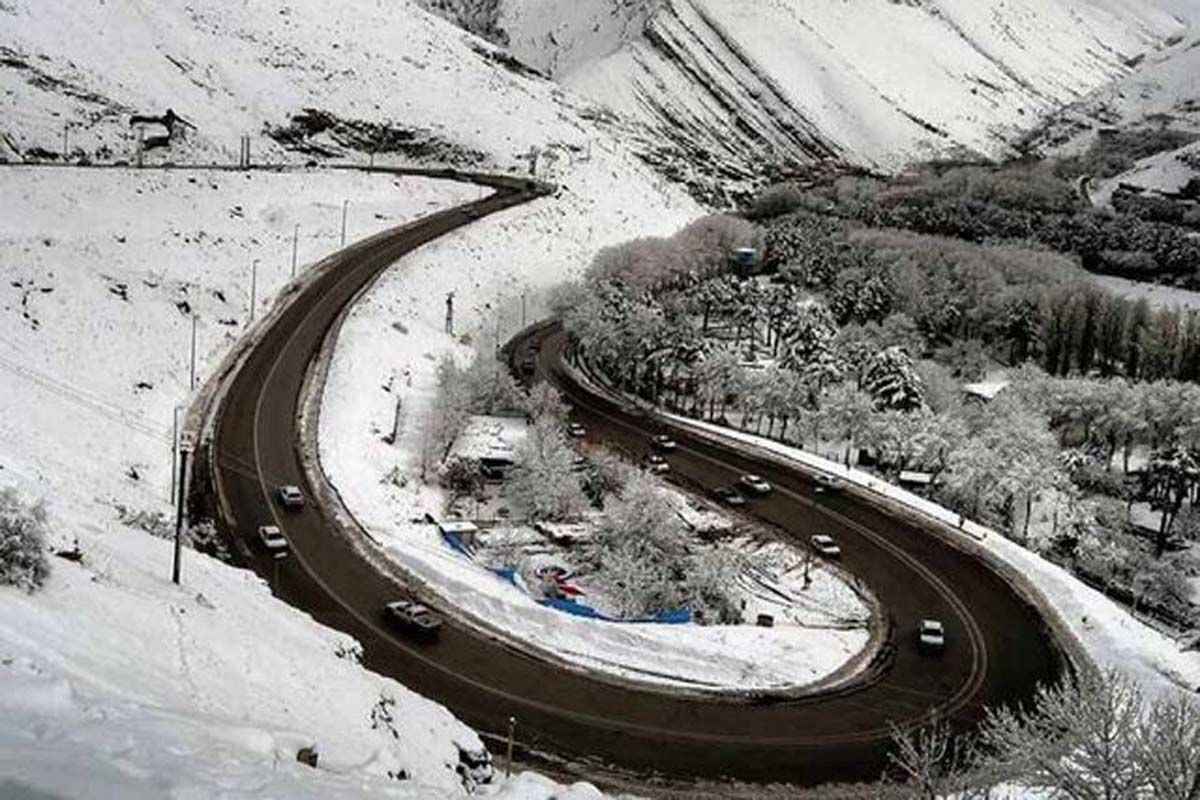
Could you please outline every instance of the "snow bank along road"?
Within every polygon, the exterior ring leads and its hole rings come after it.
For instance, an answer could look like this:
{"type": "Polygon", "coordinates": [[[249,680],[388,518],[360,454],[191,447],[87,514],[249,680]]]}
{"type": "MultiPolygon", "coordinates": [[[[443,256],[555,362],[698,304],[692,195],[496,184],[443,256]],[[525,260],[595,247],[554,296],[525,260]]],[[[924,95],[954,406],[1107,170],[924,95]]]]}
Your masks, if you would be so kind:
{"type": "MultiPolygon", "coordinates": [[[[754,503],[753,512],[800,537],[822,530],[841,539],[849,568],[867,580],[897,623],[893,660],[861,682],[800,700],[746,703],[695,700],[618,686],[558,670],[451,622],[437,643],[420,645],[391,633],[380,613],[384,603],[404,594],[391,578],[381,575],[312,503],[301,512],[284,512],[274,499],[279,484],[297,483],[313,498],[300,457],[297,412],[306,373],[343,307],[389,265],[408,252],[478,216],[532,200],[538,190],[515,182],[482,201],[442,212],[352,245],[340,253],[335,264],[297,294],[245,357],[221,401],[215,432],[213,474],[226,523],[250,565],[269,578],[274,565],[254,540],[258,525],[278,523],[290,540],[292,554],[280,567],[278,591],[286,600],[363,642],[365,664],[444,704],[483,733],[501,734],[514,716],[522,752],[550,752],[670,776],[815,783],[833,780],[873,780],[885,764],[890,722],[921,721],[935,706],[961,725],[977,721],[985,705],[1027,698],[1038,681],[1051,678],[1063,667],[1060,655],[1036,612],[988,568],[939,539],[847,495],[817,497],[807,479],[743,453],[679,433],[681,452],[671,458],[677,472],[707,486],[728,482],[743,470],[760,471],[780,487],[772,498],[754,503]],[[911,628],[921,616],[938,616],[950,625],[950,646],[942,657],[920,656],[911,628]]],[[[566,391],[586,426],[635,450],[645,445],[647,420],[634,418],[570,380],[561,368],[562,336],[551,327],[526,335],[514,345],[517,353],[545,340],[537,363],[566,391]]]]}

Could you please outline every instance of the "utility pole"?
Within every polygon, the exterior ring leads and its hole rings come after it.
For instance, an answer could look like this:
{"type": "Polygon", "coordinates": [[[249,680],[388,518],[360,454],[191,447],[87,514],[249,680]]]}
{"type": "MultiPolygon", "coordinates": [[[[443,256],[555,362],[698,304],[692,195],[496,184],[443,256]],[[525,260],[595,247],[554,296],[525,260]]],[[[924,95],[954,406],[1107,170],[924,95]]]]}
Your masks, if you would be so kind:
{"type": "Polygon", "coordinates": [[[63,129],[63,150],[62,155],[64,163],[69,159],[69,130],[71,123],[65,121],[63,129]]]}
{"type": "Polygon", "coordinates": [[[171,488],[170,503],[176,504],[177,478],[179,439],[179,416],[181,409],[178,405],[173,408],[173,430],[171,456],[172,457],[171,476],[171,488]]]}
{"type": "Polygon", "coordinates": [[[505,778],[511,777],[516,721],[515,717],[510,716],[508,720],[508,731],[507,750],[505,770],[505,778]]]}
{"type": "Polygon", "coordinates": [[[402,397],[398,394],[396,400],[392,430],[388,443],[394,445],[398,443],[403,413],[402,397]]]}
{"type": "Polygon", "coordinates": [[[341,246],[344,247],[346,240],[346,226],[348,205],[349,201],[346,198],[343,203],[342,211],[341,232],[341,246]]]}
{"type": "Polygon", "coordinates": [[[297,223],[294,227],[292,252],[291,273],[291,277],[294,279],[296,275],[298,247],[298,238],[299,224],[297,223]]]}
{"type": "Polygon", "coordinates": [[[452,291],[446,295],[446,308],[445,331],[448,335],[453,335],[454,331],[453,318],[453,306],[454,292],[452,291]]]}
{"type": "Polygon", "coordinates": [[[526,312],[527,302],[527,291],[523,291],[521,298],[521,329],[523,330],[527,324],[527,316],[526,312]]]}
{"type": "Polygon", "coordinates": [[[136,163],[138,169],[143,168],[144,156],[144,126],[139,125],[137,131],[137,140],[136,163]]]}
{"type": "Polygon", "coordinates": [[[186,503],[188,480],[190,473],[189,455],[192,449],[192,443],[185,437],[181,437],[179,449],[180,458],[179,471],[179,484],[176,499],[176,518],[173,554],[172,580],[176,585],[180,585],[182,538],[187,525],[186,514],[186,503]]]}
{"type": "Polygon", "coordinates": [[[191,316],[191,335],[190,358],[190,390],[194,392],[196,383],[196,366],[197,344],[197,316],[193,313],[191,316]]]}
{"type": "Polygon", "coordinates": [[[249,317],[251,323],[255,317],[256,295],[257,271],[257,265],[258,261],[256,258],[252,264],[251,286],[250,297],[250,308],[249,317]]]}

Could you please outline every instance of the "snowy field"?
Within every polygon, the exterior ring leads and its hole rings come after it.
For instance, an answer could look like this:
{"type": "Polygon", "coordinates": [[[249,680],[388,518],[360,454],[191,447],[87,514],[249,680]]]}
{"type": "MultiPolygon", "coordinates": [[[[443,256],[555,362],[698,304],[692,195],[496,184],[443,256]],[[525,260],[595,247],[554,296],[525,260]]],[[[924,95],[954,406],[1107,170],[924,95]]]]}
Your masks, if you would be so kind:
{"type": "MultiPolygon", "coordinates": [[[[28,499],[45,499],[54,547],[81,546],[82,565],[54,558],[50,584],[35,596],[0,588],[0,797],[22,784],[71,796],[141,798],[180,796],[292,797],[366,796],[420,798],[460,795],[457,746],[478,749],[479,739],[448,712],[340,656],[356,649],[351,641],[274,600],[258,577],[185,552],[182,589],[169,583],[170,545],[120,520],[169,531],[169,473],[173,410],[189,393],[191,313],[198,315],[198,385],[248,322],[250,274],[257,260],[259,313],[290,278],[292,234],[299,223],[299,268],[335,250],[340,240],[341,198],[349,198],[348,240],[478,195],[477,188],[427,180],[338,173],[299,175],[8,168],[0,182],[0,208],[21,211],[0,215],[0,446],[0,486],[14,486],[28,499]],[[315,773],[294,761],[297,747],[318,746],[322,768],[315,773]],[[408,781],[388,779],[403,770],[408,781]]],[[[500,796],[537,798],[560,790],[532,776],[514,781],[500,796]]]]}

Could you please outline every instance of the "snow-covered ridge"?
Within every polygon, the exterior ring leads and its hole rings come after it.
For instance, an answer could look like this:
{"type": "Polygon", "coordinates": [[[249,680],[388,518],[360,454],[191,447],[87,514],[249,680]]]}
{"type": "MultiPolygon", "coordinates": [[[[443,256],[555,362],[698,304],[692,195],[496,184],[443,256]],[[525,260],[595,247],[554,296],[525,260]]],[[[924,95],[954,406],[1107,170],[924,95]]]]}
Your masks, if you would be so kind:
{"type": "MultiPolygon", "coordinates": [[[[831,156],[873,166],[894,166],[914,158],[965,149],[991,155],[1049,113],[1129,71],[1127,62],[1184,30],[1172,0],[1017,0],[894,2],[887,0],[765,0],[751,3],[734,0],[495,0],[485,4],[491,25],[516,56],[590,98],[653,130],[642,143],[647,149],[712,157],[736,172],[767,156],[805,162],[831,156]],[[669,148],[652,141],[665,135],[669,148]]],[[[479,8],[474,0],[437,0],[440,9],[479,8]]]]}

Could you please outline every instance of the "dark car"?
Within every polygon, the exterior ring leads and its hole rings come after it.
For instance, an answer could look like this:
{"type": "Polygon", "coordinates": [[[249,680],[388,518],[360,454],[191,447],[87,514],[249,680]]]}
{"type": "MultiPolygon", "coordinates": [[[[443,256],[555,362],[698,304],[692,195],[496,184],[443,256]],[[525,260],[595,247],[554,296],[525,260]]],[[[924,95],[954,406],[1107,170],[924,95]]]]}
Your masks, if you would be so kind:
{"type": "Polygon", "coordinates": [[[437,636],[442,626],[442,620],[427,607],[419,603],[405,600],[388,603],[385,607],[385,613],[390,621],[403,630],[413,635],[428,638],[432,638],[437,636]]]}
{"type": "Polygon", "coordinates": [[[819,474],[813,478],[815,492],[820,493],[837,491],[842,488],[843,482],[838,478],[831,475],[819,474]]]}
{"type": "Polygon", "coordinates": [[[727,505],[737,507],[744,506],[746,503],[745,497],[731,487],[726,487],[722,486],[711,490],[711,495],[719,501],[727,505]]]}
{"type": "Polygon", "coordinates": [[[676,450],[678,446],[676,442],[669,436],[664,434],[660,434],[653,437],[653,445],[655,449],[661,452],[672,452],[676,450]]]}
{"type": "Polygon", "coordinates": [[[941,653],[946,648],[946,635],[944,626],[940,621],[932,619],[922,619],[918,627],[918,646],[923,652],[932,653],[941,653]]]}

